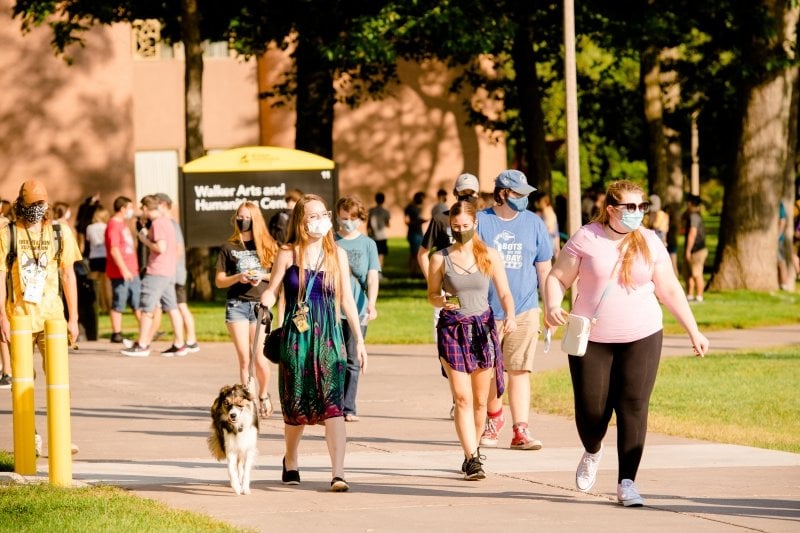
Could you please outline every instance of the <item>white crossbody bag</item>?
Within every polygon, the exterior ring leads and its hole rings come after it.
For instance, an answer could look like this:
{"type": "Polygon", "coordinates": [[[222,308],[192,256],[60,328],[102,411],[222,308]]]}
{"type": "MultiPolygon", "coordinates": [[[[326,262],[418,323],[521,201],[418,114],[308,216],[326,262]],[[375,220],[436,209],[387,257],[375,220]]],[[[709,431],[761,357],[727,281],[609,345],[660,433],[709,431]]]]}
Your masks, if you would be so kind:
{"type": "Polygon", "coordinates": [[[624,251],[620,251],[620,256],[613,268],[608,282],[592,317],[590,318],[575,314],[569,313],[561,345],[562,350],[568,354],[576,356],[583,356],[586,351],[592,325],[596,323],[600,308],[613,282],[624,251]]]}

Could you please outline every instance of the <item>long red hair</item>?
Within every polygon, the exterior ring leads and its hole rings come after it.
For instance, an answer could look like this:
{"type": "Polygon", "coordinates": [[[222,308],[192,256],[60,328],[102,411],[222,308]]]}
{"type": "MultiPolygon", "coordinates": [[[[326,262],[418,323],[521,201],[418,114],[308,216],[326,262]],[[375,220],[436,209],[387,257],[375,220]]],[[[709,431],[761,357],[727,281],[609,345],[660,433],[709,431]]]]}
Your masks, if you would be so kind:
{"type": "Polygon", "coordinates": [[[230,243],[237,243],[244,246],[241,233],[236,222],[236,217],[240,209],[244,207],[250,212],[252,224],[251,230],[258,257],[262,267],[268,271],[271,269],[277,252],[277,244],[269,233],[262,213],[259,207],[255,202],[249,201],[245,201],[237,208],[232,217],[232,221],[234,230],[228,240],[230,243]]]}
{"type": "MultiPolygon", "coordinates": [[[[476,227],[476,232],[473,237],[473,252],[476,264],[480,272],[487,276],[491,276],[492,271],[492,267],[488,249],[486,245],[480,238],[476,227]]],[[[452,205],[449,212],[449,220],[452,224],[453,219],[460,214],[464,214],[470,217],[475,225],[476,223],[476,214],[477,210],[475,204],[469,201],[459,201],[452,205]]]]}

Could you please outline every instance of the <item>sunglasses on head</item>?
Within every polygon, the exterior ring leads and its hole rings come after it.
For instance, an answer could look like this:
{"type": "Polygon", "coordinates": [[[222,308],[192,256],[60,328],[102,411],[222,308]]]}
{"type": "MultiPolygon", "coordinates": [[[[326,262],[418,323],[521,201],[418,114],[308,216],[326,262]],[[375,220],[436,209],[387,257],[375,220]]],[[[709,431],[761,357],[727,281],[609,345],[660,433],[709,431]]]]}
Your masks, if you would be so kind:
{"type": "Polygon", "coordinates": [[[649,212],[651,206],[650,202],[643,202],[639,204],[633,203],[618,203],[613,206],[619,208],[623,208],[629,213],[634,213],[637,209],[643,213],[649,212]]]}

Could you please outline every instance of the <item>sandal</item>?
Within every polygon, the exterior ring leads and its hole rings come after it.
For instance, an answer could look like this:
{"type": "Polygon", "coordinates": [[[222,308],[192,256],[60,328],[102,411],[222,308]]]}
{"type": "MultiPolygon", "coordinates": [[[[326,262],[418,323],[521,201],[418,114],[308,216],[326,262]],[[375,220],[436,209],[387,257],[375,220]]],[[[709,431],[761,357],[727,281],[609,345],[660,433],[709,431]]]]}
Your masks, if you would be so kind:
{"type": "Polygon", "coordinates": [[[334,477],[331,482],[331,492],[345,492],[349,490],[349,485],[343,478],[339,477],[334,477]]]}
{"type": "Polygon", "coordinates": [[[259,399],[259,406],[258,413],[261,418],[269,418],[274,412],[274,410],[269,393],[267,396],[259,399]]]}

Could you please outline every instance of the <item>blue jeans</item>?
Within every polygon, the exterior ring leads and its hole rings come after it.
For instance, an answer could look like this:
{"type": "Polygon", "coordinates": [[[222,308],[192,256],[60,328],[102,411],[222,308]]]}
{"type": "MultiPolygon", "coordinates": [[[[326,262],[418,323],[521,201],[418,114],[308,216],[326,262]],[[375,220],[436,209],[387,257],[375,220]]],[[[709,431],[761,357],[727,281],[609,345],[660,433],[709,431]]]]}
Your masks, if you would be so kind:
{"type": "Polygon", "coordinates": [[[228,299],[226,302],[225,323],[238,322],[246,322],[255,323],[257,320],[257,307],[261,303],[258,301],[247,301],[236,299],[228,299]]]}
{"type": "MultiPolygon", "coordinates": [[[[358,382],[361,369],[358,358],[357,345],[357,337],[353,335],[348,323],[345,319],[342,323],[345,347],[347,354],[347,366],[345,376],[344,409],[343,410],[345,415],[356,415],[356,399],[358,382]]],[[[366,335],[367,326],[361,325],[362,338],[366,335]]]]}

